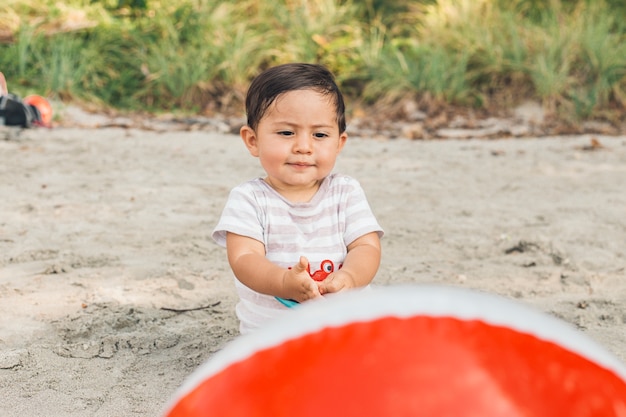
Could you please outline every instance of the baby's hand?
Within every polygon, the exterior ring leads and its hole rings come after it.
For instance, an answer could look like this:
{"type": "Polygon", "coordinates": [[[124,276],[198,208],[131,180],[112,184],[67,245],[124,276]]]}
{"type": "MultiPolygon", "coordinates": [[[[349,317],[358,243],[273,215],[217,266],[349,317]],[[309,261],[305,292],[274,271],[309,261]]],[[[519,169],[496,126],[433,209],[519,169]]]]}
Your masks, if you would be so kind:
{"type": "Polygon", "coordinates": [[[311,299],[321,297],[320,291],[316,282],[312,280],[310,275],[308,272],[308,261],[306,257],[301,256],[298,263],[291,268],[287,270],[283,277],[283,287],[288,297],[287,298],[302,302],[311,299]]]}
{"type": "Polygon", "coordinates": [[[340,268],[339,270],[328,275],[326,279],[322,281],[317,283],[319,290],[321,294],[333,293],[348,289],[355,288],[356,286],[355,282],[352,275],[340,268]]]}

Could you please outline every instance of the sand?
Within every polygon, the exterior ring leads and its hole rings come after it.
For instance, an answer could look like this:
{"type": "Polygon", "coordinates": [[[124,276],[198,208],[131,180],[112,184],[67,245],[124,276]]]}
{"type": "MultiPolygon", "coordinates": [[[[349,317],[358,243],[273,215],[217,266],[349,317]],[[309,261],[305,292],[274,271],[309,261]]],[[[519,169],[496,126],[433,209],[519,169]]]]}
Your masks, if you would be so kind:
{"type": "MultiPolygon", "coordinates": [[[[175,390],[194,369],[238,336],[233,281],[224,252],[209,236],[232,186],[262,173],[256,160],[248,155],[237,135],[211,132],[149,131],[136,129],[59,127],[27,130],[0,143],[0,416],[158,416],[175,390]]],[[[520,139],[420,141],[350,138],[336,169],[359,179],[384,230],[382,266],[374,283],[381,286],[403,283],[433,283],[477,289],[505,296],[568,321],[622,360],[626,360],[626,314],[622,307],[626,300],[626,137],[580,136],[520,139]]]]}

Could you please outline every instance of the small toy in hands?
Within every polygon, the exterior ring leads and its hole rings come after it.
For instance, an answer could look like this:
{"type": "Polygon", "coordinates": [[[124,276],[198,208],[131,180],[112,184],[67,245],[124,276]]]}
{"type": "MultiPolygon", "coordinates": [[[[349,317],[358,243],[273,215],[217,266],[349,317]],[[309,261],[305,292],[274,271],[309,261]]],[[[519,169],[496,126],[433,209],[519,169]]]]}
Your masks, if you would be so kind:
{"type": "MultiPolygon", "coordinates": [[[[307,271],[313,280],[320,282],[324,280],[330,273],[334,272],[334,263],[330,260],[323,260],[320,265],[320,269],[311,274],[310,269],[310,264],[307,265],[307,271]]],[[[274,297],[286,307],[291,308],[299,304],[297,301],[289,299],[285,299],[278,297],[274,297]]],[[[338,267],[341,268],[341,265],[338,267]]]]}
{"type": "Polygon", "coordinates": [[[310,263],[307,267],[307,271],[313,280],[320,282],[324,280],[330,273],[334,272],[334,263],[330,260],[323,260],[320,265],[320,269],[311,274],[310,269],[310,263]]]}

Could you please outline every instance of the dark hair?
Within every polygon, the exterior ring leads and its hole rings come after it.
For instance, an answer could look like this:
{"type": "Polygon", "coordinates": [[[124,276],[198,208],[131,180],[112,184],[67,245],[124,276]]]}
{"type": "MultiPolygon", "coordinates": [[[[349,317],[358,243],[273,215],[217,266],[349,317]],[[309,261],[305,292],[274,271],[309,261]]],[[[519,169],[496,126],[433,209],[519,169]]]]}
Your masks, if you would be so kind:
{"type": "Polygon", "coordinates": [[[331,72],[322,65],[302,63],[290,63],[269,68],[256,77],[250,85],[246,98],[247,125],[255,130],[271,104],[282,94],[296,90],[312,89],[326,95],[330,96],[336,107],[337,123],[341,134],[346,130],[345,111],[343,96],[339,89],[331,72]]]}

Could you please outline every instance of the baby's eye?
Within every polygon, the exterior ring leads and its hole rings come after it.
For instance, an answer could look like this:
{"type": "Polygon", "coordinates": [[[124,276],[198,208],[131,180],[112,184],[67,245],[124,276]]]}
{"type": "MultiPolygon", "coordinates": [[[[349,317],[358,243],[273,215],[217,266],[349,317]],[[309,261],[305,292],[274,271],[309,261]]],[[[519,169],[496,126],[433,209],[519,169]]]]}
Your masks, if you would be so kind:
{"type": "Polygon", "coordinates": [[[277,132],[279,134],[277,135],[286,136],[292,136],[293,134],[293,132],[289,131],[281,131],[277,132]]]}
{"type": "Polygon", "coordinates": [[[329,135],[325,133],[319,132],[318,133],[314,133],[314,135],[313,136],[318,139],[322,139],[328,137],[329,135]]]}

